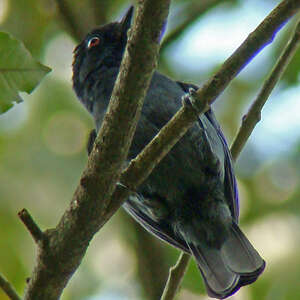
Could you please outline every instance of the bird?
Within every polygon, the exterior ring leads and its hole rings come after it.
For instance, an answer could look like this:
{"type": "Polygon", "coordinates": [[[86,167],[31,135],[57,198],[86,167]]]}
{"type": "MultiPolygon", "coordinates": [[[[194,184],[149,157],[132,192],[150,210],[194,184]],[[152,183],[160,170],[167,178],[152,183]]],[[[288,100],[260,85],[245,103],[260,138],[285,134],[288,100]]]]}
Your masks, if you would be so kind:
{"type": "MultiPolygon", "coordinates": [[[[232,295],[243,286],[253,283],[265,269],[265,262],[238,226],[239,212],[239,201],[237,185],[231,156],[227,143],[212,109],[211,108],[203,114],[198,115],[198,119],[187,132],[161,161],[146,180],[125,201],[123,208],[148,231],[160,239],[193,256],[202,275],[207,293],[212,298],[223,299],[232,295]]],[[[121,20],[102,25],[89,32],[75,49],[73,61],[73,88],[80,101],[93,117],[96,129],[91,133],[88,145],[88,152],[92,149],[96,133],[100,129],[120,67],[127,42],[127,36],[135,9],[131,6],[121,20]]],[[[127,157],[128,162],[139,154],[142,150],[181,107],[182,99],[190,100],[192,89],[197,89],[197,85],[176,81],[155,70],[148,90],[146,94],[140,118],[127,157]]]]}

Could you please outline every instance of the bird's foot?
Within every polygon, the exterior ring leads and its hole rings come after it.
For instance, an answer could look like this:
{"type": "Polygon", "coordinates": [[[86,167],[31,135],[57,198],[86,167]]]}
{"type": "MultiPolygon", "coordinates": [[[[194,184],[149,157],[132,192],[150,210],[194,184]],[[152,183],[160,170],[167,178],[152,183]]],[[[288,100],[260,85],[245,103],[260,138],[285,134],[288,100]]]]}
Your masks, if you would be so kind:
{"type": "Polygon", "coordinates": [[[198,101],[198,97],[196,89],[192,88],[189,88],[189,92],[183,95],[182,98],[182,102],[183,106],[188,106],[193,108],[197,115],[198,115],[208,110],[209,109],[209,105],[204,101],[198,101]]]}
{"type": "Polygon", "coordinates": [[[125,185],[119,181],[115,184],[118,186],[123,188],[127,190],[132,194],[134,195],[138,195],[136,191],[125,185]]]}
{"type": "Polygon", "coordinates": [[[187,106],[192,107],[197,114],[199,114],[200,113],[198,108],[196,104],[195,104],[197,100],[196,95],[196,90],[193,88],[189,88],[189,92],[183,95],[182,98],[182,102],[183,106],[187,106]]]}

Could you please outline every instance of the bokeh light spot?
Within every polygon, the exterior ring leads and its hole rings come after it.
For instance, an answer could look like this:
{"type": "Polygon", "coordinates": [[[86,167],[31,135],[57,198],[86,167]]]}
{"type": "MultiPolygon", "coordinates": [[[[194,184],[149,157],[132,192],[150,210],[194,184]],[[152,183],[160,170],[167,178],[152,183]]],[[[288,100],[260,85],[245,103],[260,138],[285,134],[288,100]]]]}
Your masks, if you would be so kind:
{"type": "Polygon", "coordinates": [[[85,146],[87,133],[87,127],[84,122],[82,122],[76,114],[68,112],[60,112],[57,113],[49,119],[45,127],[43,134],[43,138],[45,143],[49,150],[57,154],[62,155],[73,155],[78,153],[82,151],[85,146]]]}
{"type": "Polygon", "coordinates": [[[28,102],[26,102],[27,99],[29,99],[29,96],[24,93],[20,93],[22,98],[25,100],[24,102],[18,104],[14,104],[14,106],[3,114],[1,114],[0,119],[0,133],[14,131],[20,129],[28,119],[29,111],[28,102]]]}
{"type": "Polygon", "coordinates": [[[295,167],[294,167],[287,162],[282,161],[278,161],[266,166],[260,173],[259,173],[255,179],[256,184],[258,192],[261,198],[266,202],[274,204],[281,204],[284,202],[289,200],[291,196],[295,191],[297,187],[298,181],[297,175],[295,167]]]}
{"type": "Polygon", "coordinates": [[[9,6],[9,0],[0,0],[0,24],[4,22],[8,14],[9,6]]]}
{"type": "Polygon", "coordinates": [[[74,41],[67,34],[63,33],[58,35],[51,39],[47,45],[44,63],[52,68],[51,76],[57,76],[61,79],[65,80],[69,82],[72,76],[72,71],[71,67],[72,63],[72,53],[75,46],[74,41]]]}
{"type": "Polygon", "coordinates": [[[295,217],[291,215],[287,214],[273,214],[260,221],[253,225],[250,230],[246,230],[246,234],[249,239],[253,244],[258,251],[270,265],[274,265],[279,262],[284,260],[295,252],[298,248],[297,238],[295,234],[299,236],[299,220],[295,217]]]}

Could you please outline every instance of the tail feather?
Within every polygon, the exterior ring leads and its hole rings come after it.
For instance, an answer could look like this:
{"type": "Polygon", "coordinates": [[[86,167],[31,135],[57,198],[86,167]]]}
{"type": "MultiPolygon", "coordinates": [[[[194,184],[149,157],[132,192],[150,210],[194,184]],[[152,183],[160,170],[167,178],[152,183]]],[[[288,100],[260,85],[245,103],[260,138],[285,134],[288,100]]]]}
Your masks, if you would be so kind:
{"type": "Polygon", "coordinates": [[[256,274],[259,270],[261,274],[260,268],[265,264],[263,260],[240,229],[237,224],[233,222],[230,232],[229,236],[226,240],[221,248],[222,257],[228,268],[230,268],[234,273],[242,275],[248,275],[256,274]]]}
{"type": "Polygon", "coordinates": [[[215,298],[222,299],[227,297],[228,293],[231,294],[235,291],[235,287],[239,279],[239,275],[234,274],[230,269],[226,268],[219,251],[220,250],[198,246],[189,245],[190,250],[197,262],[199,268],[203,276],[207,291],[208,295],[215,298]]]}
{"type": "Polygon", "coordinates": [[[236,224],[234,222],[230,229],[230,233],[228,237],[220,248],[207,247],[204,243],[197,243],[197,246],[193,242],[188,243],[188,247],[195,258],[204,279],[208,295],[211,297],[219,299],[223,299],[235,293],[240,287],[254,282],[262,272],[265,266],[265,262],[251,244],[236,224]]]}

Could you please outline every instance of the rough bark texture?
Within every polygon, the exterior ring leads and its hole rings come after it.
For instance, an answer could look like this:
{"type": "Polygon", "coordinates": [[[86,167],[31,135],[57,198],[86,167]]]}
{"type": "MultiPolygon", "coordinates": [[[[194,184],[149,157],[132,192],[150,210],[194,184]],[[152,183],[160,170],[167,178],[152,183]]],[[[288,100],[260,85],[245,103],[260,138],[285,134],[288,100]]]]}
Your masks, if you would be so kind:
{"type": "Polygon", "coordinates": [[[25,299],[58,299],[68,281],[81,262],[90,241],[95,233],[99,230],[104,211],[108,204],[112,193],[116,185],[134,133],[142,105],[143,99],[149,84],[157,59],[160,34],[168,13],[169,1],[163,0],[145,0],[139,2],[137,14],[133,27],[129,35],[129,41],[107,113],[97,139],[95,147],[91,154],[86,168],[82,176],[71,203],[55,229],[47,230],[38,245],[38,258],[25,295],[25,299]]]}
{"type": "MultiPolygon", "coordinates": [[[[140,0],[137,16],[130,37],[128,46],[113,93],[111,103],[87,165],[70,205],[55,229],[47,230],[38,243],[38,257],[24,299],[50,300],[59,298],[66,284],[79,265],[94,234],[99,230],[121,205],[129,194],[130,190],[118,185],[114,192],[116,184],[119,180],[133,191],[148,176],[155,166],[194,122],[197,117],[192,107],[185,106],[181,109],[137,158],[129,166],[119,178],[136,125],[144,96],[154,68],[158,50],[158,43],[160,32],[168,12],[169,1],[163,0],[140,0]]],[[[204,111],[228,85],[239,72],[267,43],[271,42],[275,34],[291,16],[300,9],[300,0],[287,0],[282,2],[246,40],[241,46],[224,64],[220,71],[197,92],[200,101],[194,102],[199,111],[204,111]]]]}

